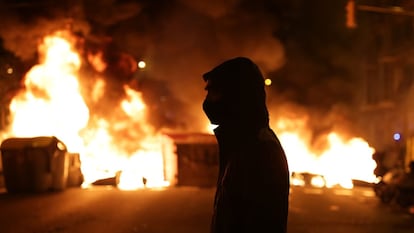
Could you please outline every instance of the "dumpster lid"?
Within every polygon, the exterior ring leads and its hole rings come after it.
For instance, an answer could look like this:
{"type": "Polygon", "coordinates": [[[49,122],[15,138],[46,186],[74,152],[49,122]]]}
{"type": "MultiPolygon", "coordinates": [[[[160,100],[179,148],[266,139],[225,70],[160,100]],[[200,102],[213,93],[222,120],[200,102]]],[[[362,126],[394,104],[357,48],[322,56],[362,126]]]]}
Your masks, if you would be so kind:
{"type": "Polygon", "coordinates": [[[66,148],[65,144],[55,137],[53,136],[41,136],[37,137],[28,138],[22,137],[17,137],[5,139],[1,144],[0,148],[1,150],[6,149],[15,149],[29,147],[33,148],[34,147],[48,147],[52,145],[56,146],[59,150],[66,150],[66,148]]]}

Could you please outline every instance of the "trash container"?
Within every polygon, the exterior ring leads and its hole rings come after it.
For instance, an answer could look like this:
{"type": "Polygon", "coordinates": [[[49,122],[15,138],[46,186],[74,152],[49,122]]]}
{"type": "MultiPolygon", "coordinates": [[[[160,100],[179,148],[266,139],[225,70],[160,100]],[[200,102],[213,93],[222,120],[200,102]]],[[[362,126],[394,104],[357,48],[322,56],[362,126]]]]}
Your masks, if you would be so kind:
{"type": "Polygon", "coordinates": [[[45,137],[23,138],[10,138],[3,141],[0,147],[2,160],[4,180],[7,191],[12,193],[17,192],[41,192],[51,190],[62,190],[66,188],[68,173],[68,153],[65,144],[55,137],[45,137]]]}
{"type": "Polygon", "coordinates": [[[80,154],[78,153],[69,153],[69,161],[68,176],[67,187],[76,187],[81,186],[84,181],[84,177],[81,170],[81,165],[80,154]]]}

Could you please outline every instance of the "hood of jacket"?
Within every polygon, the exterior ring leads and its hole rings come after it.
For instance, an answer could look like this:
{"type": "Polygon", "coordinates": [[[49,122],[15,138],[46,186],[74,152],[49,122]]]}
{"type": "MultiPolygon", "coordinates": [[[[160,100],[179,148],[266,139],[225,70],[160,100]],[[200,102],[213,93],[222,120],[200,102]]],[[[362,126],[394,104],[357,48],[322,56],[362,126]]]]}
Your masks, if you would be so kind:
{"type": "Polygon", "coordinates": [[[239,128],[241,124],[246,128],[254,128],[256,129],[268,126],[268,112],[266,106],[266,98],[264,80],[263,76],[257,65],[251,60],[245,57],[236,57],[222,63],[203,75],[204,81],[212,80],[214,84],[221,92],[222,96],[221,101],[227,111],[223,113],[226,120],[225,125],[231,125],[239,128]]]}

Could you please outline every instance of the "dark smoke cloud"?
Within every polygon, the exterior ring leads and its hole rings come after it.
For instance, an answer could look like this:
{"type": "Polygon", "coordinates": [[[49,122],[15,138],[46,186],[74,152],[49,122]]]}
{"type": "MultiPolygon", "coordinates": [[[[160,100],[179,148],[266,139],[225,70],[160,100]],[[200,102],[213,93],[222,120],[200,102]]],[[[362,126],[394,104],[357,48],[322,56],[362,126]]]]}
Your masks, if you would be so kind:
{"type": "Polygon", "coordinates": [[[255,60],[264,71],[276,70],[284,64],[284,49],[279,40],[272,35],[275,25],[275,19],[270,15],[259,11],[252,14],[251,9],[242,6],[240,1],[213,1],[210,5],[203,1],[186,1],[182,0],[163,4],[144,5],[142,11],[137,15],[117,24],[109,29],[114,40],[118,44],[124,49],[135,56],[146,60],[148,65],[145,76],[161,80],[171,89],[173,94],[183,102],[188,110],[186,115],[181,116],[192,123],[195,129],[199,129],[200,125],[194,125],[200,117],[204,117],[201,110],[201,102],[205,94],[203,90],[204,84],[201,78],[202,74],[225,59],[237,56],[247,56],[255,60]]]}
{"type": "MultiPolygon", "coordinates": [[[[329,112],[346,112],[340,102],[348,103],[348,81],[342,78],[348,74],[337,67],[343,60],[339,57],[327,56],[323,59],[317,59],[307,54],[317,54],[317,51],[307,51],[302,47],[318,47],[317,41],[322,39],[321,43],[327,43],[322,35],[318,38],[311,34],[312,27],[321,23],[326,27],[326,19],[319,19],[316,14],[307,19],[300,18],[301,14],[312,7],[305,1],[278,1],[262,0],[254,1],[232,0],[214,0],[210,1],[198,0],[153,1],[149,0],[133,1],[106,0],[102,1],[86,0],[64,1],[60,4],[50,0],[36,1],[20,1],[28,4],[16,8],[0,0],[5,7],[1,8],[2,24],[0,35],[4,41],[4,46],[22,59],[31,59],[36,52],[37,40],[54,30],[70,25],[74,31],[84,35],[87,40],[94,38],[111,38],[114,48],[131,55],[137,60],[142,59],[147,62],[147,70],[137,72],[135,78],[140,82],[144,82],[145,91],[158,93],[159,99],[154,101],[159,112],[166,107],[165,103],[180,104],[180,114],[172,114],[170,110],[164,111],[178,122],[187,122],[184,127],[189,130],[198,130],[204,126],[197,125],[198,119],[205,118],[200,107],[205,94],[201,75],[224,60],[236,56],[247,56],[255,60],[266,75],[273,78],[276,87],[269,88],[269,97],[272,105],[285,101],[301,106],[309,106],[316,110],[315,119],[323,117],[332,122],[329,112]],[[314,18],[320,20],[308,26],[307,21],[314,18]],[[325,68],[328,59],[331,64],[325,68]],[[42,8],[35,5],[41,4],[42,8]]],[[[339,52],[334,48],[324,51],[335,53],[339,52]]],[[[158,95],[151,95],[151,99],[156,99],[158,95]]]]}
{"type": "Polygon", "coordinates": [[[239,8],[232,0],[233,5],[222,5],[219,11],[216,5],[213,16],[210,9],[201,13],[200,9],[194,10],[194,3],[187,5],[177,5],[160,25],[161,30],[155,44],[154,62],[159,63],[158,66],[166,69],[155,69],[156,76],[166,78],[175,92],[183,99],[190,103],[194,103],[194,98],[199,100],[193,107],[192,112],[200,113],[201,100],[205,94],[203,90],[204,83],[200,80],[202,74],[225,59],[237,56],[248,56],[257,62],[259,66],[267,71],[279,68],[284,63],[284,50],[278,39],[272,36],[273,27],[271,18],[267,15],[253,15],[243,8],[239,8]],[[184,87],[187,91],[183,92],[184,87]],[[218,10],[220,15],[216,13],[218,10]]]}
{"type": "MultiPolygon", "coordinates": [[[[89,28],[89,24],[81,18],[70,18],[69,15],[70,9],[68,9],[63,5],[58,5],[49,1],[18,1],[10,3],[10,1],[1,1],[0,13],[2,16],[2,21],[0,29],[0,37],[3,39],[5,48],[12,52],[23,60],[29,60],[33,59],[37,51],[37,45],[40,39],[49,34],[59,29],[68,27],[73,24],[74,30],[81,31],[88,34],[89,28]]],[[[78,11],[78,7],[72,8],[78,11]]]]}
{"type": "Polygon", "coordinates": [[[5,41],[4,46],[23,59],[30,59],[36,52],[36,42],[43,36],[70,23],[75,31],[79,31],[87,37],[93,35],[112,37],[114,42],[119,48],[132,55],[137,59],[143,59],[147,61],[148,67],[145,72],[146,78],[151,78],[159,80],[170,88],[174,96],[180,99],[189,109],[187,117],[202,117],[200,104],[204,94],[201,75],[213,66],[228,58],[241,55],[252,57],[264,70],[274,70],[282,65],[284,56],[283,46],[272,34],[274,28],[273,19],[261,12],[251,14],[249,9],[241,5],[241,1],[232,0],[226,1],[190,1],[186,0],[174,1],[117,1],[113,0],[97,1],[74,1],[60,6],[49,1],[24,1],[28,4],[23,7],[14,7],[9,4],[9,9],[3,11],[5,27],[0,28],[0,35],[5,41]],[[30,16],[23,18],[19,13],[30,7],[30,4],[45,4],[51,11],[32,12],[30,16]]]}
{"type": "Polygon", "coordinates": [[[204,14],[212,18],[216,19],[224,16],[228,14],[242,1],[238,0],[220,0],[202,1],[180,0],[178,0],[178,1],[196,11],[200,13],[200,14],[204,14]]]}
{"type": "Polygon", "coordinates": [[[98,1],[94,0],[85,0],[84,3],[84,11],[88,13],[84,15],[86,18],[95,23],[105,26],[111,26],[115,24],[123,21],[135,16],[141,12],[141,5],[133,1],[124,1],[120,2],[115,0],[102,0],[98,1]]]}

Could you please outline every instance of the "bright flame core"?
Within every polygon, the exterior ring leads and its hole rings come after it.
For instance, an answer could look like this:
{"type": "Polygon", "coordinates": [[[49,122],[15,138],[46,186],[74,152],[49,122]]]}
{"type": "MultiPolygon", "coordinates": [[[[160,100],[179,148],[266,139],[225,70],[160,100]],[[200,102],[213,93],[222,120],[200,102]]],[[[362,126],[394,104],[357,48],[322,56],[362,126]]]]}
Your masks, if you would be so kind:
{"type": "Polygon", "coordinates": [[[42,63],[33,67],[26,75],[24,83],[26,88],[25,92],[20,92],[12,101],[10,106],[11,116],[13,120],[12,129],[12,134],[17,136],[26,137],[43,135],[44,136],[55,136],[64,141],[66,145],[74,150],[79,150],[82,144],[78,131],[86,126],[89,118],[89,111],[82,97],[79,93],[79,85],[76,76],[81,64],[79,55],[72,50],[69,41],[59,37],[48,36],[44,38],[43,43],[39,46],[39,51],[42,55],[42,63]]]}
{"type": "MultiPolygon", "coordinates": [[[[146,120],[146,108],[140,93],[127,86],[124,87],[125,99],[121,101],[118,106],[109,106],[113,115],[106,117],[91,115],[89,110],[81,94],[78,73],[82,60],[74,47],[75,39],[69,32],[61,31],[45,37],[39,47],[39,64],[33,67],[24,77],[25,90],[19,93],[12,101],[10,106],[11,114],[11,126],[8,132],[3,132],[2,137],[22,137],[55,136],[65,143],[69,152],[77,153],[81,155],[82,172],[85,179],[83,186],[86,187],[95,181],[109,177],[119,177],[118,187],[122,189],[134,189],[144,187],[153,187],[168,186],[174,179],[174,150],[172,140],[163,135],[156,134],[146,120]],[[171,167],[166,167],[165,160],[170,160],[171,167]]],[[[99,102],[105,94],[105,81],[98,79],[89,94],[92,101],[99,102]]],[[[91,56],[87,57],[94,67],[106,67],[100,56],[91,56]]],[[[96,72],[102,72],[98,68],[96,72]]]]}
{"type": "Polygon", "coordinates": [[[278,133],[279,138],[286,152],[290,170],[291,172],[300,173],[308,173],[320,175],[324,178],[323,182],[318,178],[312,181],[314,186],[319,186],[332,187],[338,185],[345,188],[353,188],[352,180],[359,180],[372,183],[375,182],[376,178],[373,172],[377,163],[371,158],[375,150],[369,146],[369,144],[360,138],[355,138],[345,141],[336,133],[332,132],[326,136],[327,144],[326,148],[321,152],[317,153],[310,150],[309,141],[309,133],[306,129],[306,119],[279,119],[274,128],[278,133]]]}
{"type": "MultiPolygon", "coordinates": [[[[85,179],[83,186],[87,187],[96,180],[119,175],[118,187],[125,190],[138,188],[167,186],[175,182],[176,166],[173,141],[165,135],[157,134],[147,122],[146,107],[140,93],[128,86],[124,86],[125,98],[116,106],[110,106],[114,115],[107,118],[92,115],[81,94],[78,74],[82,60],[73,46],[74,39],[66,32],[58,32],[45,38],[39,46],[40,62],[26,74],[24,81],[26,89],[13,98],[10,106],[12,123],[9,131],[2,134],[2,138],[17,137],[55,136],[65,143],[69,151],[81,154],[82,169],[85,179]]],[[[336,133],[332,132],[326,136],[327,146],[323,152],[313,152],[309,142],[310,134],[306,129],[306,119],[279,119],[272,127],[277,133],[286,152],[291,172],[306,172],[320,175],[311,181],[313,185],[331,187],[337,185],[347,188],[352,188],[352,178],[373,183],[375,179],[373,172],[376,163],[372,160],[373,149],[363,139],[355,138],[345,141],[336,133]]],[[[89,94],[92,102],[99,102],[105,94],[105,81],[97,78],[89,94]]],[[[102,60],[102,54],[98,53],[87,57],[98,73],[106,69],[106,65],[102,60]]],[[[207,130],[211,133],[213,126],[207,130]]],[[[292,180],[294,186],[296,181],[292,180]]],[[[302,184],[299,180],[297,184],[302,184]]]]}

